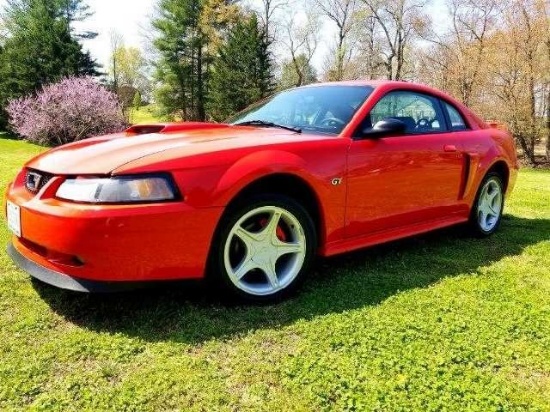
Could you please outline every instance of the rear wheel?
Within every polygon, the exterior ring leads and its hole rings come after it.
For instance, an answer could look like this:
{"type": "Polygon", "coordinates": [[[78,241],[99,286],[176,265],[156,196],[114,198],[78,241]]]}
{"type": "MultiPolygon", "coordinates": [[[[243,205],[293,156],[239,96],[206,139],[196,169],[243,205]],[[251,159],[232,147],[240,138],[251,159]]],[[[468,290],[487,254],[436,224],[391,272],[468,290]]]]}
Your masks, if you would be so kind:
{"type": "Polygon", "coordinates": [[[500,224],[502,216],[504,204],[504,195],[502,178],[497,172],[490,172],[484,178],[479,188],[472,210],[470,218],[470,225],[475,235],[482,236],[488,236],[495,232],[500,224]]]}
{"type": "Polygon", "coordinates": [[[232,295],[252,301],[270,301],[279,299],[295,289],[300,283],[314,256],[316,245],[315,229],[310,216],[302,206],[291,198],[275,195],[263,195],[250,198],[229,209],[223,217],[212,252],[212,271],[219,284],[232,295]]]}

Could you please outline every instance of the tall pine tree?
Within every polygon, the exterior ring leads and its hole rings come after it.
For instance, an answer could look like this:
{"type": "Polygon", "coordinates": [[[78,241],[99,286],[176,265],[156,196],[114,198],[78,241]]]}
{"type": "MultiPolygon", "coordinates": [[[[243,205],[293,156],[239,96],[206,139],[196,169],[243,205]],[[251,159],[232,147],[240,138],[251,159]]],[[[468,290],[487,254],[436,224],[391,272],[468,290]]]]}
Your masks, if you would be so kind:
{"type": "Polygon", "coordinates": [[[252,14],[249,18],[241,20],[231,31],[228,40],[219,50],[219,57],[215,60],[210,83],[210,90],[208,104],[209,115],[215,120],[220,121],[243,109],[252,103],[270,94],[273,89],[273,73],[267,37],[259,25],[256,16],[252,14]]]}
{"type": "MultiPolygon", "coordinates": [[[[97,75],[97,65],[90,55],[82,50],[82,47],[71,32],[71,22],[75,20],[82,7],[80,0],[10,0],[5,11],[5,27],[7,34],[0,55],[0,108],[4,108],[8,100],[37,90],[45,84],[56,81],[70,75],[97,75]]],[[[5,126],[6,118],[4,111],[0,109],[0,127],[5,126]]]]}
{"type": "Polygon", "coordinates": [[[154,44],[160,55],[156,65],[156,80],[161,86],[157,88],[156,99],[165,115],[180,117],[184,120],[204,120],[206,116],[206,104],[208,93],[208,85],[212,62],[215,58],[219,45],[223,40],[226,31],[239,17],[239,8],[230,0],[159,0],[159,15],[153,22],[153,27],[159,32],[154,44]]]}
{"type": "Polygon", "coordinates": [[[156,78],[163,85],[157,89],[156,97],[165,115],[171,115],[175,113],[184,120],[204,118],[204,95],[197,91],[198,78],[202,76],[204,70],[202,59],[197,59],[198,49],[202,49],[202,41],[198,28],[199,21],[202,4],[202,0],[161,0],[159,4],[159,17],[152,22],[159,35],[154,43],[161,56],[157,63],[156,78]]]}

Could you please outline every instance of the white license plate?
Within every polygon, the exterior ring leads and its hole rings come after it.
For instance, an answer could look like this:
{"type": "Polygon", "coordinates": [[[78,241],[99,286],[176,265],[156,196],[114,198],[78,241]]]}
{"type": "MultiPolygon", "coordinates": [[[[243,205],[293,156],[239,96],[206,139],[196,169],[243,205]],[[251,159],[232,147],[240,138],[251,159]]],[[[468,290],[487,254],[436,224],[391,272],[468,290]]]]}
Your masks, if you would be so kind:
{"type": "Polygon", "coordinates": [[[21,215],[19,206],[7,200],[7,221],[9,229],[13,232],[16,236],[21,237],[21,215]]]}

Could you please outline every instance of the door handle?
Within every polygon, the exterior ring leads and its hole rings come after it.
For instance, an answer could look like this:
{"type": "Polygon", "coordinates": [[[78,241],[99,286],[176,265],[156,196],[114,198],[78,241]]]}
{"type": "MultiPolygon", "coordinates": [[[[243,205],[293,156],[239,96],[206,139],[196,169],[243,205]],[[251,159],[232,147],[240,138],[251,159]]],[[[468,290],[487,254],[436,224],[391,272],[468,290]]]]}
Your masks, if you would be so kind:
{"type": "Polygon", "coordinates": [[[455,145],[449,144],[444,146],[444,151],[447,152],[457,152],[457,147],[455,145]]]}

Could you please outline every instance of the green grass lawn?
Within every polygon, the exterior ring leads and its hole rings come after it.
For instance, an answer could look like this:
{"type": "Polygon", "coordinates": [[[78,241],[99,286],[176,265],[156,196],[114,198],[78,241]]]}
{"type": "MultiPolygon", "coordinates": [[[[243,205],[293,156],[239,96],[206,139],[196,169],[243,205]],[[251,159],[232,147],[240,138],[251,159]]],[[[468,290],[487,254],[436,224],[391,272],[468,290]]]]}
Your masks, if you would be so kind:
{"type": "Polygon", "coordinates": [[[168,120],[158,115],[158,108],[155,104],[150,104],[141,107],[137,110],[133,109],[130,109],[130,123],[134,124],[145,123],[155,123],[164,121],[168,120]]]}
{"type": "MultiPolygon", "coordinates": [[[[2,214],[0,230],[0,410],[186,410],[207,411],[277,410],[482,411],[550,411],[550,171],[522,170],[514,194],[510,197],[500,232],[488,239],[471,239],[455,228],[319,262],[299,296],[276,306],[224,306],[195,284],[106,296],[71,294],[32,281],[12,264],[4,251],[9,238],[2,214]]],[[[25,159],[43,150],[30,144],[0,139],[0,187],[12,178],[25,159]]]]}

